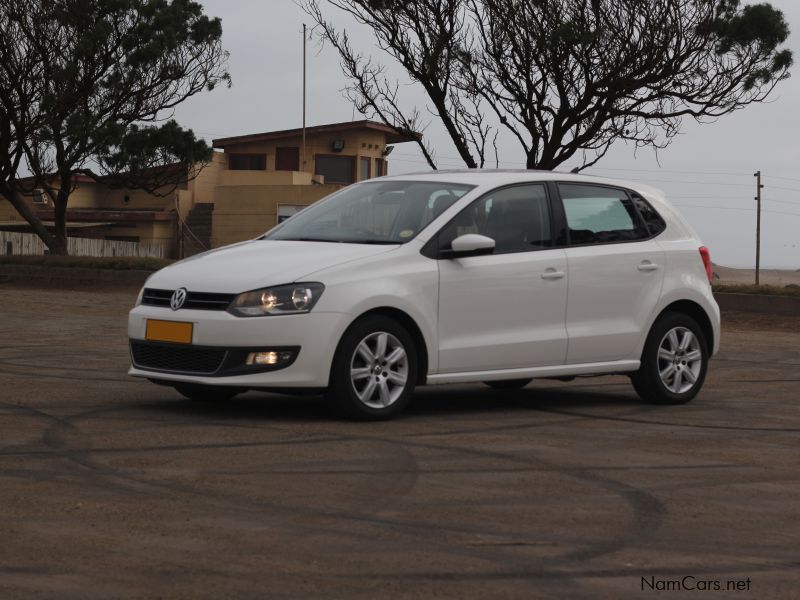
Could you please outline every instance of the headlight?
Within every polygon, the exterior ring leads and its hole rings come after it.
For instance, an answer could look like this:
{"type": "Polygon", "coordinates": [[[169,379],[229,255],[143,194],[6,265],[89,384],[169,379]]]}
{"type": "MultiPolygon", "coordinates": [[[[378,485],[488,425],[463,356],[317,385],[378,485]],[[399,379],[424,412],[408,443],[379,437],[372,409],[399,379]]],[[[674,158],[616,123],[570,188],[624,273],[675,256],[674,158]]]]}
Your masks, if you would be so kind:
{"type": "Polygon", "coordinates": [[[298,283],[261,289],[243,293],[236,297],[227,310],[232,314],[242,317],[307,313],[313,308],[324,290],[324,285],[320,283],[298,283]]]}

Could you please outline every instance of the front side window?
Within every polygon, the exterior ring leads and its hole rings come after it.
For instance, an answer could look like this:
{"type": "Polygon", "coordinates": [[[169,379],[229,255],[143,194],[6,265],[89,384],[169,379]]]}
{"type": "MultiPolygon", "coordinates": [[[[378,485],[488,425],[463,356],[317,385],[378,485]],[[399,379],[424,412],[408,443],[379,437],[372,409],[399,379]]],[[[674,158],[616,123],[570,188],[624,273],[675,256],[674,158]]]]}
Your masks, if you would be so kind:
{"type": "Polygon", "coordinates": [[[647,238],[649,234],[638,216],[632,202],[624,190],[599,186],[568,184],[559,184],[559,189],[565,211],[571,245],[580,245],[627,241],[647,238]]]}
{"type": "Polygon", "coordinates": [[[439,238],[439,249],[448,249],[455,238],[470,233],[475,233],[495,239],[495,254],[531,251],[550,246],[550,217],[545,187],[542,183],[505,188],[489,194],[479,199],[456,216],[441,232],[439,238]]]}
{"type": "Polygon", "coordinates": [[[328,198],[306,209],[267,233],[262,239],[384,244],[401,244],[412,239],[433,220],[475,186],[441,182],[409,181],[370,181],[343,189],[328,198]]]}

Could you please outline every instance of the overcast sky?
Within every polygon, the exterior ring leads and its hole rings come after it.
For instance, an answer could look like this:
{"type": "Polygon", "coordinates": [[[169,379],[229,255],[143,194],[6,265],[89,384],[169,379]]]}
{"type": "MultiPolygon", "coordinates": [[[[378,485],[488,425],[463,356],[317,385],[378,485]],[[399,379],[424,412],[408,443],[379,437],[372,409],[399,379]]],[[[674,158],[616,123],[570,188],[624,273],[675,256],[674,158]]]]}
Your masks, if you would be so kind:
{"type": "MultiPolygon", "coordinates": [[[[767,104],[754,105],[711,124],[700,125],[685,120],[681,136],[656,158],[652,151],[640,150],[636,155],[631,147],[619,144],[589,173],[643,181],[666,191],[701,235],[717,263],[732,266],[753,266],[755,250],[755,171],[761,169],[765,185],[762,221],[762,266],[800,269],[800,109],[800,3],[795,0],[771,0],[773,5],[783,10],[793,31],[789,44],[795,55],[795,76],[782,83],[767,104]]],[[[176,119],[207,139],[301,126],[301,27],[307,16],[290,0],[201,0],[208,14],[222,17],[225,47],[230,53],[229,67],[234,86],[195,96],[178,109],[176,119]]],[[[308,125],[352,120],[354,110],[339,91],[346,85],[334,49],[309,46],[308,125]]],[[[376,49],[370,32],[330,11],[338,25],[347,28],[356,46],[371,53],[401,78],[403,73],[376,49]]],[[[390,158],[390,173],[427,170],[426,164],[413,144],[399,145],[390,158]]],[[[425,133],[440,159],[440,167],[463,167],[447,137],[434,123],[425,133]]],[[[500,152],[501,167],[524,168],[524,155],[512,139],[501,139],[500,152]]],[[[425,97],[411,84],[402,90],[408,105],[424,106],[425,97]]]]}

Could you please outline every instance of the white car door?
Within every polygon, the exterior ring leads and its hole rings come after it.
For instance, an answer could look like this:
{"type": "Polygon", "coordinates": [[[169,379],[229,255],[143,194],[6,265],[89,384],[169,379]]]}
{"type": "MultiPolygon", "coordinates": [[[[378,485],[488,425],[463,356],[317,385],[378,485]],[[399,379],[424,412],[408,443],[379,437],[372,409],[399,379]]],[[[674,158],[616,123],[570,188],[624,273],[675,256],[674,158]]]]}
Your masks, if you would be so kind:
{"type": "Polygon", "coordinates": [[[563,364],[566,358],[567,341],[565,324],[567,292],[566,254],[564,250],[551,248],[551,221],[547,187],[543,184],[526,184],[498,189],[475,201],[443,228],[438,237],[439,248],[449,248],[453,239],[467,233],[477,233],[496,240],[493,254],[439,260],[439,308],[438,313],[439,371],[444,373],[529,367],[563,364]]]}
{"type": "Polygon", "coordinates": [[[665,254],[658,244],[650,238],[651,234],[625,190],[604,186],[581,184],[558,184],[568,227],[570,244],[566,251],[569,274],[569,288],[567,308],[568,364],[592,363],[639,358],[634,355],[639,340],[660,297],[665,269],[665,254]]]}

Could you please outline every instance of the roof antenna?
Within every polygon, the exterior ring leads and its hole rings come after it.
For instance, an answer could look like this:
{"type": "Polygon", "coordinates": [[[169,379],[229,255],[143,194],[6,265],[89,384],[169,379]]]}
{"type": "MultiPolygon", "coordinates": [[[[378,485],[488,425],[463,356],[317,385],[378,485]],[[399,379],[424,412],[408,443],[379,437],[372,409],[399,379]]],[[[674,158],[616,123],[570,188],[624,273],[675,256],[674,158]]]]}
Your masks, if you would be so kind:
{"type": "Polygon", "coordinates": [[[569,172],[572,174],[578,174],[580,171],[580,167],[575,167],[569,172]]]}

